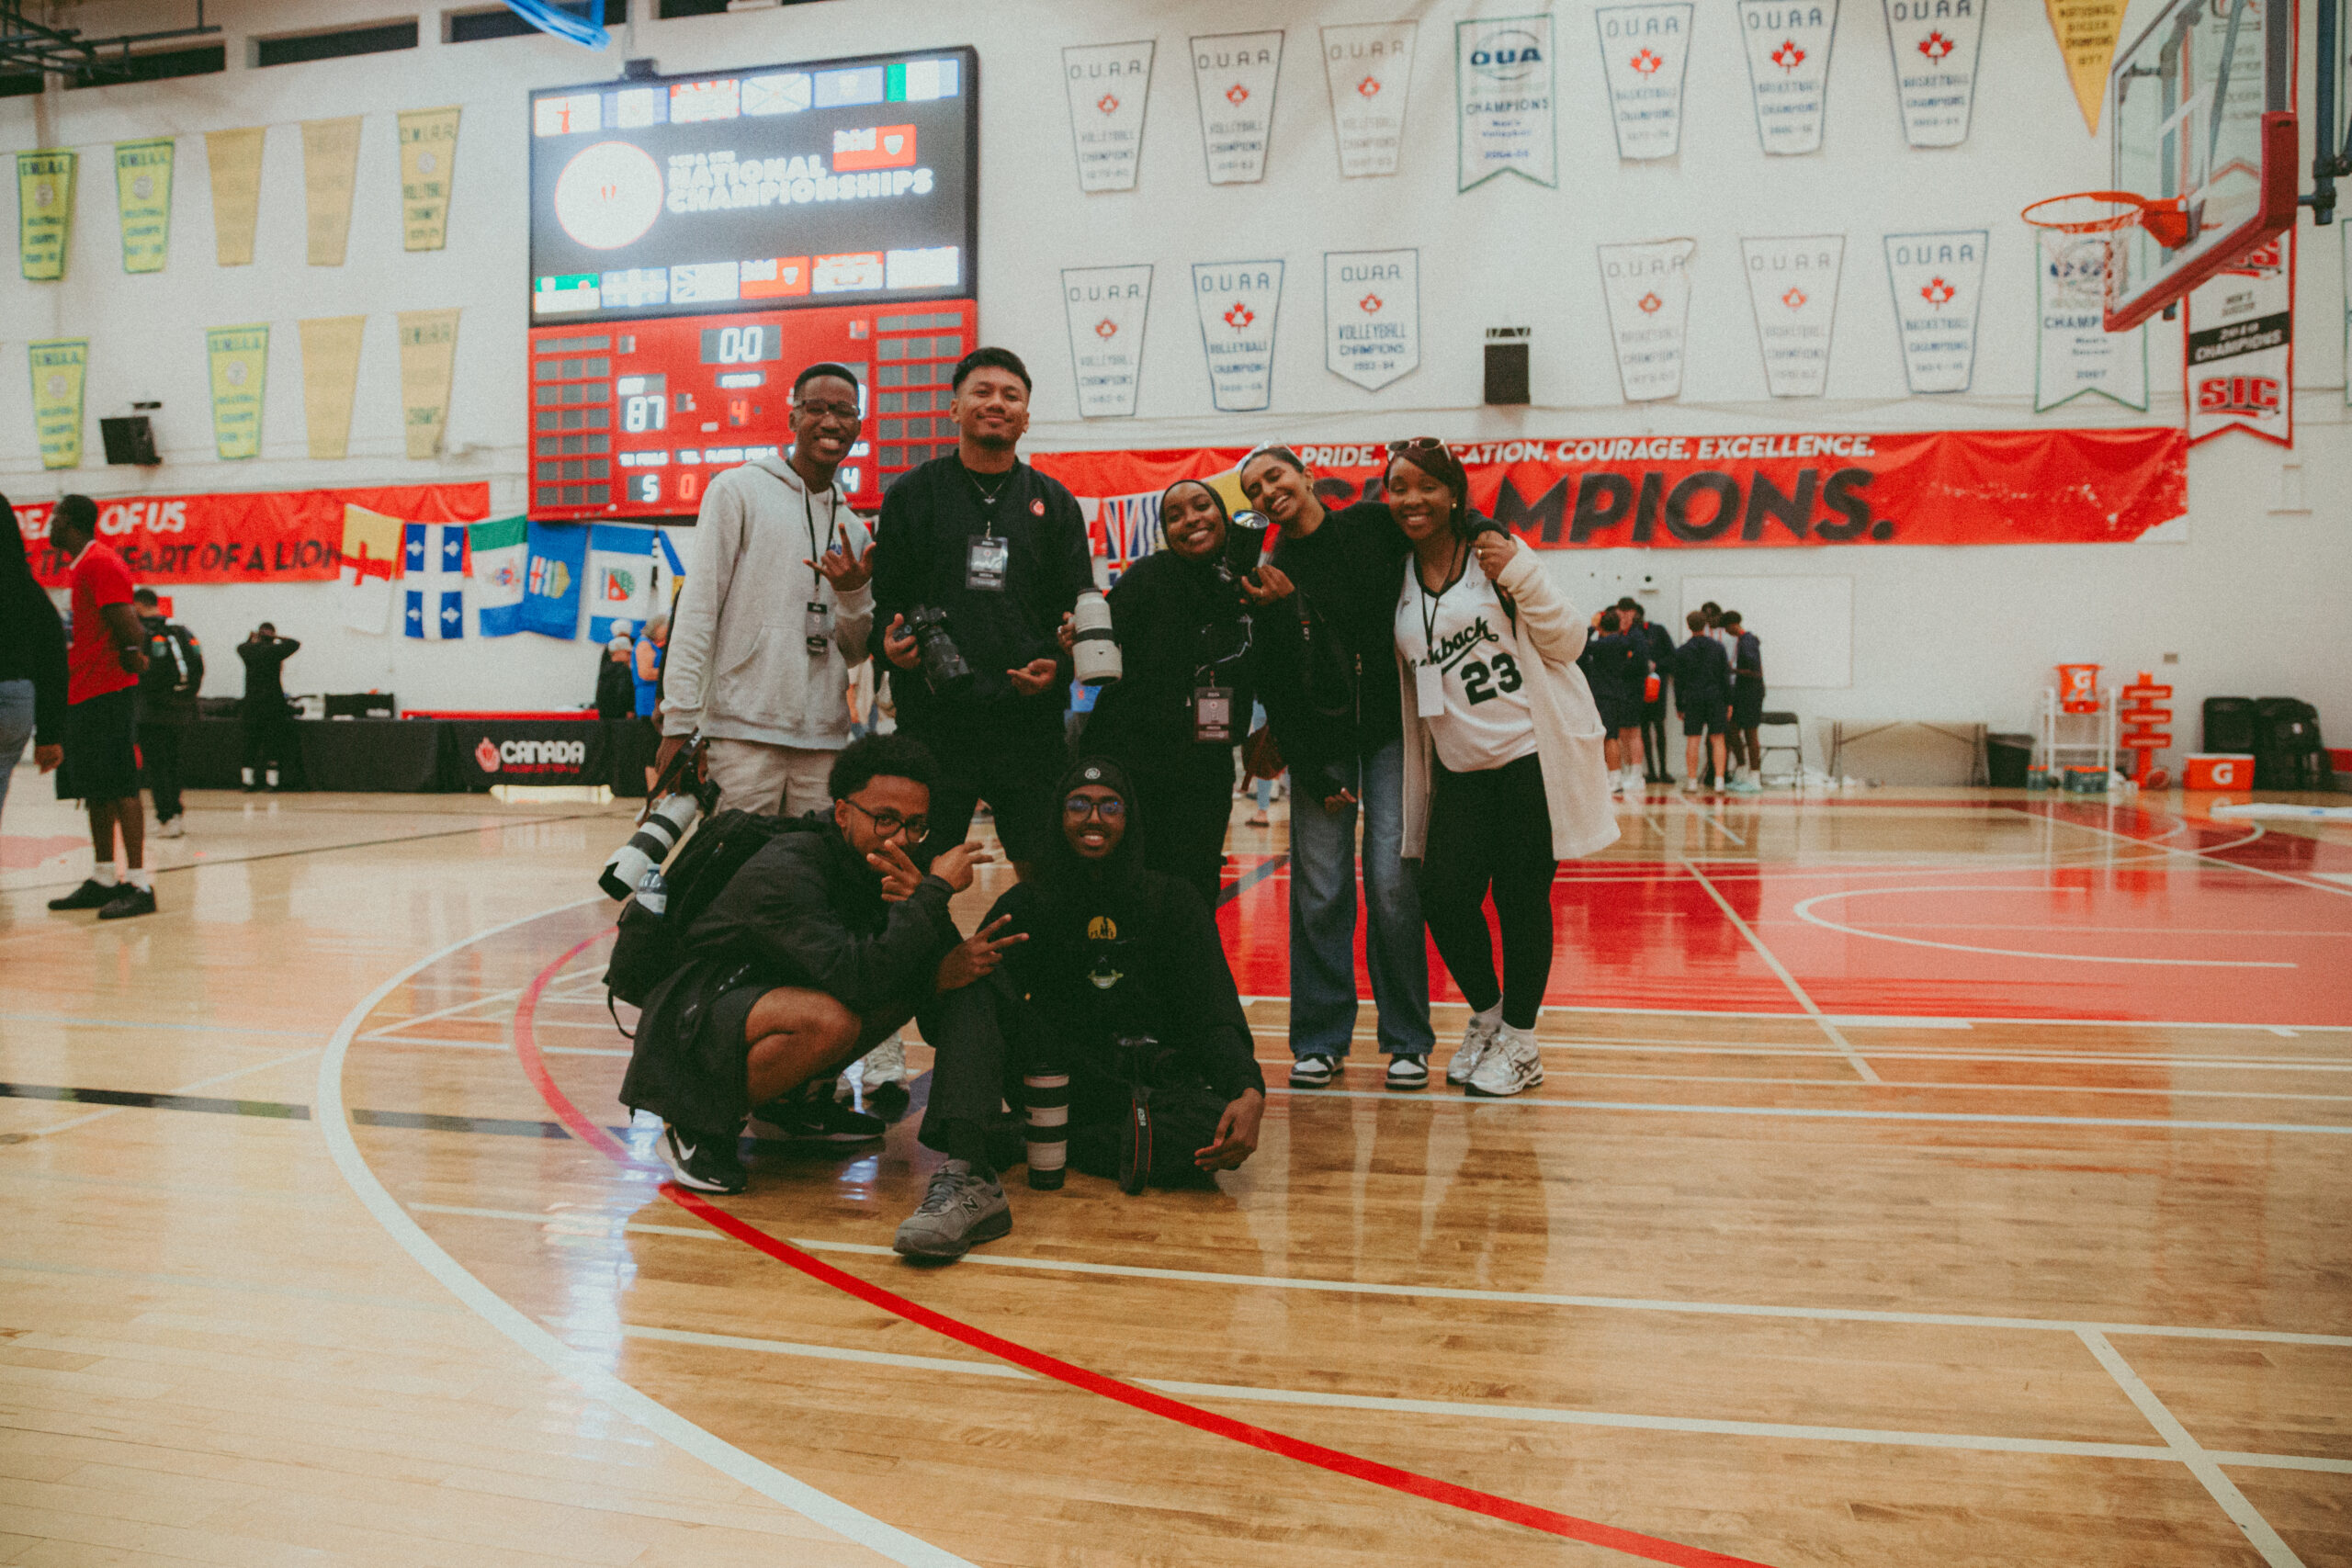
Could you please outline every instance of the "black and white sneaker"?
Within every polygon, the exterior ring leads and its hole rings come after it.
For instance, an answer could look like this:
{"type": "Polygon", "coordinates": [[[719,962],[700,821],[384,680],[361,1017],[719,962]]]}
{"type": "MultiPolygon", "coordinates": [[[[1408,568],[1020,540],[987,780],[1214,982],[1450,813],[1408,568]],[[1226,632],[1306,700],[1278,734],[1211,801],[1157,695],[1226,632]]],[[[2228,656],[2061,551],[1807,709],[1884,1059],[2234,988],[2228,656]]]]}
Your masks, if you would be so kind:
{"type": "Polygon", "coordinates": [[[783,1096],[753,1110],[750,1130],[754,1138],[798,1142],[854,1142],[884,1137],[889,1125],[881,1118],[858,1111],[847,1101],[834,1098],[830,1081],[820,1094],[811,1097],[796,1093],[783,1096]]]}
{"type": "Polygon", "coordinates": [[[721,1194],[741,1193],[747,1186],[747,1175],[738,1155],[734,1136],[695,1132],[665,1123],[659,1147],[675,1182],[695,1191],[721,1194]]]}
{"type": "Polygon", "coordinates": [[[1295,1062],[1288,1079],[1289,1087],[1295,1089],[1321,1089],[1329,1087],[1340,1071],[1339,1059],[1329,1055],[1309,1055],[1299,1058],[1295,1062]]]}
{"type": "Polygon", "coordinates": [[[1385,1077],[1385,1086],[1387,1090],[1402,1092],[1419,1090],[1426,1088],[1430,1079],[1426,1055],[1399,1054],[1392,1056],[1385,1077]]]}
{"type": "Polygon", "coordinates": [[[112,901],[128,885],[119,883],[101,883],[93,878],[86,880],[72,893],[48,901],[47,908],[53,911],[100,909],[112,901]]]}
{"type": "Polygon", "coordinates": [[[117,888],[116,896],[99,908],[97,919],[102,921],[114,920],[155,913],[157,908],[156,897],[153,889],[127,884],[117,888]]]}

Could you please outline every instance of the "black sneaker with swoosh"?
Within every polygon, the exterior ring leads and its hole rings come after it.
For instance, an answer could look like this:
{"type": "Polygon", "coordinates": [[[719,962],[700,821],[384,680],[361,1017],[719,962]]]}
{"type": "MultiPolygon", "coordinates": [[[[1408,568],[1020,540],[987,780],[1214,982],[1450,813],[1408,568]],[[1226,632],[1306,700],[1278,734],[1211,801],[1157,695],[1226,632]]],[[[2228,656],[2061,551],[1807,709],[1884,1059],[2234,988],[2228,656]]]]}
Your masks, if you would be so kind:
{"type": "Polygon", "coordinates": [[[659,1146],[676,1183],[695,1191],[732,1195],[745,1190],[748,1177],[737,1153],[735,1136],[703,1133],[665,1124],[659,1146]]]}

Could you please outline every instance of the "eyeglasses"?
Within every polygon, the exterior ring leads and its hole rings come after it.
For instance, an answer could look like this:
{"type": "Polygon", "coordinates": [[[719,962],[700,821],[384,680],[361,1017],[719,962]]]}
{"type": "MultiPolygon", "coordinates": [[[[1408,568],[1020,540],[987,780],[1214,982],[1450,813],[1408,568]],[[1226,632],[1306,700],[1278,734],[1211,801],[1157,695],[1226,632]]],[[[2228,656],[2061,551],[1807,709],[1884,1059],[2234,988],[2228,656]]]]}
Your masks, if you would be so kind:
{"type": "Polygon", "coordinates": [[[928,827],[927,817],[922,816],[903,817],[892,810],[872,811],[853,798],[844,797],[844,802],[866,817],[877,833],[886,840],[904,831],[910,842],[918,841],[926,837],[928,827]]]}
{"type": "Polygon", "coordinates": [[[1430,437],[1418,437],[1386,442],[1386,448],[1391,455],[1432,452],[1445,453],[1449,451],[1444,442],[1438,438],[1430,437]]]}
{"type": "Polygon", "coordinates": [[[1091,816],[1098,817],[1107,822],[1120,821],[1124,817],[1126,803],[1115,796],[1099,798],[1074,795],[1064,801],[1064,814],[1074,819],[1084,819],[1091,816]]]}
{"type": "Polygon", "coordinates": [[[855,423],[861,416],[855,405],[808,401],[803,401],[796,405],[797,412],[820,420],[829,418],[855,423]]]}

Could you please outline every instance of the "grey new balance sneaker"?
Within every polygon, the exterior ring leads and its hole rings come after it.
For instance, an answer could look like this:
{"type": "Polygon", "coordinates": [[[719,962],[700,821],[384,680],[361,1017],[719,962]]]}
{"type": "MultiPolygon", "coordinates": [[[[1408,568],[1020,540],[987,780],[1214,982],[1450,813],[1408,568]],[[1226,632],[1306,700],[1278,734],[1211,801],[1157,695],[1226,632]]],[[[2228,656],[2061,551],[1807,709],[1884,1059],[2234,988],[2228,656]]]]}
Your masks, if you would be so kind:
{"type": "Polygon", "coordinates": [[[943,1259],[958,1258],[975,1244],[1006,1235],[1012,1227],[1009,1206],[1001,1182],[992,1175],[982,1175],[965,1160],[948,1160],[933,1174],[924,1201],[897,1232],[893,1250],[904,1257],[943,1259]]]}

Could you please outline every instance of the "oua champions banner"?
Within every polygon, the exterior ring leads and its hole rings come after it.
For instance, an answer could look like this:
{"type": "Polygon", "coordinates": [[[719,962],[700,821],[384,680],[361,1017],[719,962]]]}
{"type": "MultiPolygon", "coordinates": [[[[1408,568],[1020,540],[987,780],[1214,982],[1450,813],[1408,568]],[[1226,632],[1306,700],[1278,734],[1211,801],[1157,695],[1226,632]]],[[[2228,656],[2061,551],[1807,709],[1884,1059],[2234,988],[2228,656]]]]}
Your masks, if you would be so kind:
{"type": "MultiPolygon", "coordinates": [[[[1758,547],[1847,544],[1969,545],[2131,542],[2186,513],[2187,438],[2181,428],[1866,434],[1844,433],[1600,437],[1458,445],[1470,479],[1473,504],[1539,547],[1758,547]]],[[[1125,515],[1179,479],[1229,479],[1246,447],[1035,454],[1035,466],[1071,488],[1090,519],[1125,515]]],[[[1386,452],[1379,442],[1297,447],[1332,506],[1376,497],[1386,452]]]]}
{"type": "MultiPolygon", "coordinates": [[[[143,496],[98,500],[98,536],[121,555],[135,577],[153,586],[254,581],[332,581],[338,576],[347,505],[409,522],[465,522],[489,516],[489,485],[478,482],[292,491],[143,496]]],[[[15,509],[37,577],[45,588],[66,585],[68,561],[47,544],[51,502],[18,502],[15,509]]]]}

